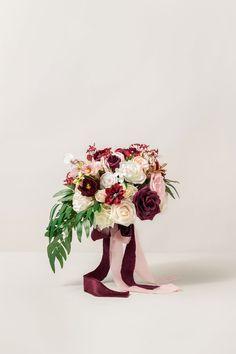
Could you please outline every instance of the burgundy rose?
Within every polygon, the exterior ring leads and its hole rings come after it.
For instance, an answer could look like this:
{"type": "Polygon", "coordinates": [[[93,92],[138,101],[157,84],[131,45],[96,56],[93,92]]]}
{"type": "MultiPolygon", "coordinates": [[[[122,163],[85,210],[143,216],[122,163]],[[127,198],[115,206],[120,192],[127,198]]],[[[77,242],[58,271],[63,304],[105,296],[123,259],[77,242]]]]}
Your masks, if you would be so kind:
{"type": "Polygon", "coordinates": [[[136,213],[138,217],[142,220],[152,220],[156,214],[160,213],[160,199],[155,191],[153,191],[147,186],[137,191],[133,198],[133,202],[135,205],[136,213]]]}
{"type": "Polygon", "coordinates": [[[111,148],[104,148],[106,149],[98,150],[94,153],[93,157],[95,161],[100,161],[102,157],[108,157],[111,153],[111,148]]]}
{"type": "Polygon", "coordinates": [[[112,187],[108,188],[105,189],[106,195],[105,199],[105,203],[110,205],[115,204],[120,204],[121,201],[124,197],[125,191],[122,186],[118,183],[115,183],[112,187]]]}
{"type": "Polygon", "coordinates": [[[85,177],[82,182],[81,185],[78,186],[78,188],[83,196],[85,196],[89,197],[94,196],[97,191],[99,188],[99,181],[89,177],[85,177]]]}
{"type": "Polygon", "coordinates": [[[110,155],[107,160],[107,162],[109,166],[112,170],[113,171],[120,166],[121,159],[116,155],[110,155]]]}

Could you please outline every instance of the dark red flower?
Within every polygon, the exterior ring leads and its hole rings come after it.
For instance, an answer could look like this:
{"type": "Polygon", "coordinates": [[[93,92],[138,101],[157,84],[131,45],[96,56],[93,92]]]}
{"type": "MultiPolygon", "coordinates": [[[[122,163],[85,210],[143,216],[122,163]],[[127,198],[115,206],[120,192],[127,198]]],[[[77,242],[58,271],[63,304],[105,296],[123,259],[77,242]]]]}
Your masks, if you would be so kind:
{"type": "Polygon", "coordinates": [[[129,150],[132,155],[136,156],[140,155],[140,152],[134,147],[130,147],[129,150]]]}
{"type": "Polygon", "coordinates": [[[69,173],[67,173],[66,178],[64,181],[64,185],[69,185],[73,184],[74,178],[73,177],[69,177],[69,173]]]}
{"type": "Polygon", "coordinates": [[[142,220],[152,220],[156,214],[160,213],[160,199],[155,191],[153,191],[147,186],[137,191],[133,198],[133,202],[135,206],[137,216],[142,220]]]}
{"type": "Polygon", "coordinates": [[[99,181],[90,177],[85,177],[82,182],[81,185],[78,186],[78,188],[81,192],[82,195],[85,196],[89,197],[94,196],[97,191],[99,188],[99,181]]]}
{"type": "Polygon", "coordinates": [[[127,149],[125,149],[119,148],[114,151],[119,152],[123,154],[126,159],[127,159],[133,155],[133,156],[137,156],[141,154],[140,153],[136,148],[132,147],[131,147],[127,149]]]}
{"type": "Polygon", "coordinates": [[[131,153],[129,149],[125,149],[119,148],[114,151],[116,152],[120,152],[121,153],[127,158],[131,156],[131,153]]]}
{"type": "Polygon", "coordinates": [[[87,154],[87,160],[91,161],[96,151],[96,149],[95,144],[93,145],[89,145],[89,146],[86,152],[87,154]]]}
{"type": "Polygon", "coordinates": [[[116,155],[111,155],[107,158],[107,162],[109,166],[112,170],[113,171],[120,166],[121,159],[116,155]]]}
{"type": "Polygon", "coordinates": [[[112,186],[113,187],[107,188],[105,189],[106,195],[105,199],[105,203],[110,205],[115,204],[120,204],[121,201],[124,197],[125,191],[122,186],[118,183],[117,183],[112,186]]]}
{"type": "Polygon", "coordinates": [[[96,151],[93,156],[94,160],[99,161],[100,161],[102,157],[108,157],[111,153],[111,148],[104,148],[106,149],[98,150],[96,151]]]}

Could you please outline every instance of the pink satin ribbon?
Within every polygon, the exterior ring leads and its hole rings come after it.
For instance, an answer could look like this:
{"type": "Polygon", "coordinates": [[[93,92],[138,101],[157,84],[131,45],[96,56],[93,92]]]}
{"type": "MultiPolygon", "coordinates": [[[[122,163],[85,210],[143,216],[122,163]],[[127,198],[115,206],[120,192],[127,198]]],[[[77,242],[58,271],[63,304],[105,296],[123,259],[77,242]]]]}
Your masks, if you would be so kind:
{"type": "Polygon", "coordinates": [[[128,297],[130,292],[149,293],[170,293],[180,290],[174,284],[167,284],[159,285],[155,283],[155,280],[149,268],[136,233],[134,231],[134,227],[132,227],[130,236],[122,236],[118,225],[111,229],[101,232],[97,230],[93,230],[91,236],[93,240],[95,240],[103,238],[103,255],[99,266],[93,271],[85,275],[84,276],[84,290],[89,293],[96,296],[121,297],[128,297]],[[101,282],[107,275],[110,268],[112,273],[114,282],[119,290],[119,292],[108,288],[101,282]],[[134,279],[134,271],[145,281],[151,284],[137,284],[134,279]]]}

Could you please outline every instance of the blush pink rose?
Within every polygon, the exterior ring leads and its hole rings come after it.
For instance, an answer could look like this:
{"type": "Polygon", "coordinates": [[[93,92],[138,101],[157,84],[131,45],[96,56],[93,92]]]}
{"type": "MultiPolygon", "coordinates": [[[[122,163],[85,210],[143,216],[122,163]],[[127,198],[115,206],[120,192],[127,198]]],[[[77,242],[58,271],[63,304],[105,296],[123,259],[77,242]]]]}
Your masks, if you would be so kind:
{"type": "Polygon", "coordinates": [[[164,179],[160,172],[157,173],[152,173],[151,175],[150,184],[150,188],[151,190],[156,192],[158,195],[162,203],[164,201],[165,197],[165,184],[164,179]]]}

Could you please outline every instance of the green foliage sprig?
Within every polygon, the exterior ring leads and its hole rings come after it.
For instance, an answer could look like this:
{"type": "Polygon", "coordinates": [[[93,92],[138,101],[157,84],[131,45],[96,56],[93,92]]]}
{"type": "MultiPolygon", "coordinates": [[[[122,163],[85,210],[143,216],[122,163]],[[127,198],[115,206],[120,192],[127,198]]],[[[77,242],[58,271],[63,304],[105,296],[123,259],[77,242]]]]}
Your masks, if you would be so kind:
{"type": "Polygon", "coordinates": [[[56,259],[62,268],[71,250],[71,244],[73,235],[73,231],[76,231],[78,239],[81,243],[82,234],[84,229],[86,236],[89,237],[90,229],[94,224],[94,220],[95,218],[94,213],[101,210],[101,206],[100,203],[96,202],[86,210],[79,213],[75,212],[72,206],[72,202],[74,193],[75,185],[68,185],[67,187],[54,195],[54,197],[59,197],[58,201],[52,208],[50,214],[49,223],[45,235],[49,239],[49,243],[47,249],[48,256],[50,265],[54,273],[56,259]]]}
{"type": "Polygon", "coordinates": [[[173,184],[174,183],[179,183],[179,182],[174,180],[170,180],[165,178],[164,181],[166,185],[166,189],[165,187],[167,193],[170,194],[171,197],[175,199],[176,194],[179,198],[179,194],[176,188],[173,184]]]}

